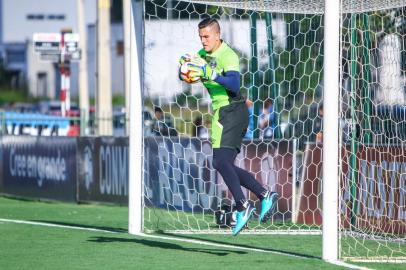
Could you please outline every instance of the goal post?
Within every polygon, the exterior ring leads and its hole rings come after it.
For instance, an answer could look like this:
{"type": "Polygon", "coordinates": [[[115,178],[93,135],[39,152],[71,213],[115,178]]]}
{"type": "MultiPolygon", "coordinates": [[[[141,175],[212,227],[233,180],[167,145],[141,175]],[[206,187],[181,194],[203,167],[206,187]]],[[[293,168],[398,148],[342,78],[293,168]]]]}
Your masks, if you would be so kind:
{"type": "Polygon", "coordinates": [[[329,109],[324,110],[323,127],[323,163],[322,167],[323,173],[323,241],[323,251],[322,256],[325,261],[336,261],[338,258],[338,219],[339,215],[338,210],[339,178],[338,163],[338,133],[338,123],[339,115],[338,111],[339,97],[339,82],[340,66],[339,62],[340,50],[339,42],[340,30],[340,1],[332,0],[325,0],[324,27],[324,100],[323,98],[324,106],[329,109]]]}
{"type": "Polygon", "coordinates": [[[129,80],[130,92],[130,97],[129,116],[130,122],[129,127],[129,183],[129,227],[128,229],[130,234],[137,234],[142,233],[143,201],[142,183],[143,179],[143,133],[142,110],[143,106],[142,87],[142,66],[140,66],[142,55],[139,54],[139,47],[142,47],[141,35],[136,32],[142,30],[141,20],[138,18],[142,18],[142,8],[141,1],[133,0],[123,0],[123,6],[125,7],[124,12],[129,12],[123,16],[130,18],[125,27],[129,27],[129,40],[125,40],[130,44],[130,59],[130,65],[125,67],[128,71],[129,77],[124,79],[129,80]]]}
{"type": "MultiPolygon", "coordinates": [[[[322,234],[322,259],[332,262],[342,260],[406,261],[406,94],[406,19],[406,4],[399,0],[382,1],[368,0],[269,1],[201,0],[176,1],[172,0],[126,0],[131,4],[130,34],[130,88],[129,233],[151,232],[229,234],[235,222],[235,205],[221,177],[212,166],[212,151],[209,139],[211,110],[209,95],[201,84],[187,84],[178,80],[178,59],[183,54],[197,52],[201,47],[197,32],[197,24],[202,18],[213,17],[220,21],[222,37],[240,56],[241,93],[249,99],[246,103],[250,114],[250,124],[235,164],[249,171],[263,185],[280,194],[276,214],[263,223],[251,222],[242,234],[322,234]]],[[[244,189],[247,199],[258,206],[259,199],[244,189]]]]}

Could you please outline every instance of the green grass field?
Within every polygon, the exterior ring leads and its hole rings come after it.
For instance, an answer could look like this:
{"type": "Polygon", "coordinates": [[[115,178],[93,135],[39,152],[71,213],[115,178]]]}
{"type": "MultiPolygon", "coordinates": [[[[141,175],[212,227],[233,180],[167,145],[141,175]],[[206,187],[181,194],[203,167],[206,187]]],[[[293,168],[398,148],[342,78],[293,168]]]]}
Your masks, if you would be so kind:
{"type": "MultiPolygon", "coordinates": [[[[127,234],[128,208],[124,207],[99,205],[82,205],[52,202],[42,202],[12,199],[0,197],[0,219],[10,219],[106,230],[111,232],[93,231],[25,224],[17,224],[4,221],[0,221],[0,269],[153,269],[276,269],[280,270],[301,269],[348,269],[326,263],[321,260],[321,236],[242,235],[235,237],[228,235],[190,235],[176,236],[177,239],[190,239],[203,240],[213,244],[228,244],[250,248],[260,248],[269,252],[261,252],[249,250],[239,250],[228,247],[214,246],[171,240],[167,240],[145,236],[135,236],[127,234]]],[[[380,269],[391,270],[406,269],[406,265],[396,264],[387,264],[366,263],[360,264],[371,269],[380,269]]],[[[151,236],[164,236],[158,233],[151,236]]]]}

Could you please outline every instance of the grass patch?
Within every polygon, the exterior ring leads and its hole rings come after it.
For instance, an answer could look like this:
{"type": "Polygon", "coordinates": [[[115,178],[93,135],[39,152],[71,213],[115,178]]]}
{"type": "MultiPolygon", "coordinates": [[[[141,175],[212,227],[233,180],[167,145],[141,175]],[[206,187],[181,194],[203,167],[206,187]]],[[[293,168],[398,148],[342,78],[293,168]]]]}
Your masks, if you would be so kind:
{"type": "MultiPolygon", "coordinates": [[[[278,253],[266,253],[238,250],[222,247],[209,246],[170,240],[163,240],[140,236],[135,236],[127,234],[128,211],[126,207],[87,204],[83,205],[53,202],[43,202],[12,199],[0,197],[0,218],[25,220],[94,228],[105,229],[116,232],[111,233],[77,230],[70,229],[0,222],[0,238],[2,242],[0,246],[0,269],[153,269],[218,269],[274,269],[291,270],[295,269],[308,270],[321,269],[332,270],[346,268],[328,264],[321,260],[321,236],[247,235],[240,235],[236,238],[229,235],[174,235],[179,238],[191,238],[208,241],[215,244],[228,244],[254,248],[260,248],[278,253]]],[[[362,264],[374,269],[396,270],[405,269],[404,265],[388,264],[362,264]]]]}

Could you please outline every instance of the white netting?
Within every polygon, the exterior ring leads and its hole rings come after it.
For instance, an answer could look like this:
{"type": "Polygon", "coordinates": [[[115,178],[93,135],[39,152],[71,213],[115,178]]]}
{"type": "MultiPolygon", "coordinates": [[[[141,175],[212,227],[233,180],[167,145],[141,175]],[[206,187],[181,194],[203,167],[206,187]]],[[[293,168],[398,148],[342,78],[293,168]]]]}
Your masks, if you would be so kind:
{"type": "MultiPolygon", "coordinates": [[[[145,124],[144,149],[144,225],[147,230],[164,230],[183,232],[217,233],[230,230],[233,219],[233,201],[221,178],[211,166],[212,153],[208,135],[210,128],[210,98],[201,84],[188,85],[178,80],[178,59],[182,54],[197,52],[201,47],[197,32],[197,24],[203,18],[210,16],[218,19],[222,28],[222,37],[240,55],[241,71],[241,92],[253,102],[248,104],[252,110],[250,128],[235,164],[248,170],[265,186],[280,193],[281,197],[276,214],[266,223],[251,222],[245,233],[272,233],[276,232],[319,233],[321,226],[322,155],[323,13],[322,1],[192,1],[173,1],[155,0],[145,2],[144,30],[144,120],[145,124]],[[271,102],[271,114],[267,115],[262,113],[271,102]],[[155,111],[163,116],[155,120],[155,111]],[[261,125],[261,119],[266,119],[265,125],[261,125]]],[[[401,258],[406,256],[405,237],[406,164],[404,146],[406,138],[405,85],[405,8],[396,8],[406,5],[404,1],[345,1],[341,19],[341,94],[340,98],[341,156],[340,199],[341,219],[341,257],[401,258]]],[[[254,204],[259,202],[253,194],[245,193],[254,204]]]]}
{"type": "MultiPolygon", "coordinates": [[[[324,14],[324,0],[252,0],[239,1],[231,0],[191,0],[190,2],[198,3],[216,6],[229,7],[250,10],[283,13],[314,14],[324,14]]],[[[379,0],[365,0],[361,1],[353,0],[343,0],[341,5],[342,7],[342,13],[357,13],[382,10],[402,7],[406,4],[404,0],[389,0],[385,1],[379,0]]]]}
{"type": "Polygon", "coordinates": [[[406,259],[406,184],[405,180],[406,170],[405,150],[406,134],[405,66],[406,62],[405,40],[406,28],[405,22],[406,8],[402,8],[359,14],[348,14],[343,16],[341,44],[343,50],[342,69],[341,108],[342,135],[341,160],[341,228],[342,232],[341,249],[343,257],[359,257],[386,260],[395,258],[406,259]]]}

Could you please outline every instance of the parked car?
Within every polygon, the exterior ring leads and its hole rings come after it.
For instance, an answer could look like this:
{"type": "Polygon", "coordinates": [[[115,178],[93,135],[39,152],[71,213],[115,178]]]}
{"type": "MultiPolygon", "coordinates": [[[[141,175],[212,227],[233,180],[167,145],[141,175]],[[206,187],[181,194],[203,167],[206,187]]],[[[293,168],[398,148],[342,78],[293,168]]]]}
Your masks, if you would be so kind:
{"type": "MultiPolygon", "coordinates": [[[[61,115],[61,102],[59,101],[42,101],[38,103],[38,108],[39,112],[46,114],[53,115],[61,115]]],[[[77,104],[73,102],[70,104],[70,108],[71,109],[66,112],[66,116],[73,117],[79,117],[80,115],[80,110],[77,104]]]]}

